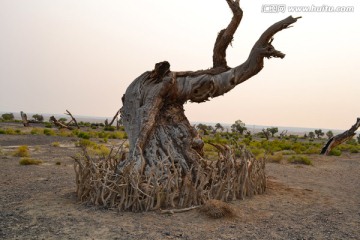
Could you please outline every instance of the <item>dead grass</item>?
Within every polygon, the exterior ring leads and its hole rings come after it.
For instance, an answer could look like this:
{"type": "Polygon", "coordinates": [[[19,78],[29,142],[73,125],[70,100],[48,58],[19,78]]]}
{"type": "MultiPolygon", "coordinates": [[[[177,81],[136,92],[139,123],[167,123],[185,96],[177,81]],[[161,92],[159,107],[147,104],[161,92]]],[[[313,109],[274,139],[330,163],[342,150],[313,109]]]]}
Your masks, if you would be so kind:
{"type": "MultiPolygon", "coordinates": [[[[74,166],[76,175],[77,193],[78,198],[81,202],[111,208],[136,212],[174,208],[183,208],[201,205],[212,199],[223,201],[231,201],[263,193],[266,187],[265,168],[265,159],[258,160],[245,148],[240,149],[240,157],[235,159],[232,149],[226,146],[215,145],[219,148],[219,159],[215,161],[202,161],[198,167],[185,171],[173,161],[170,166],[159,163],[143,175],[136,172],[131,162],[118,170],[117,167],[126,154],[120,149],[118,155],[112,155],[113,149],[108,156],[90,156],[86,148],[83,148],[83,153],[74,157],[75,162],[74,166]]],[[[213,212],[213,217],[229,214],[223,209],[217,213],[213,212]]]]}
{"type": "Polygon", "coordinates": [[[29,158],[25,157],[27,158],[22,158],[19,162],[20,165],[38,165],[42,163],[42,161],[40,160],[29,158]]]}
{"type": "Polygon", "coordinates": [[[19,157],[28,157],[30,156],[29,149],[27,145],[22,145],[24,146],[19,146],[15,152],[13,154],[14,156],[19,157]]]}
{"type": "Polygon", "coordinates": [[[216,218],[231,217],[235,217],[235,212],[233,208],[231,207],[229,203],[225,203],[225,202],[213,199],[210,199],[212,200],[208,200],[202,207],[201,205],[200,212],[201,212],[208,216],[208,217],[218,219],[216,218]]]}

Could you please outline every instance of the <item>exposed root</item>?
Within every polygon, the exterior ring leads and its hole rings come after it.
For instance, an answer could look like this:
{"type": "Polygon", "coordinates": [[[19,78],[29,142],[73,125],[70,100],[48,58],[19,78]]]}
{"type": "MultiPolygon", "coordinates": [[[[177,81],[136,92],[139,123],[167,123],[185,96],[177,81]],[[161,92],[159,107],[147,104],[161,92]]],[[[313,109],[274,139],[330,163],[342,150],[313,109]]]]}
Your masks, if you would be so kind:
{"type": "MultiPolygon", "coordinates": [[[[88,151],[84,148],[82,154],[74,157],[74,167],[76,175],[77,195],[79,200],[84,203],[88,203],[109,208],[115,208],[121,211],[131,211],[136,212],[162,209],[185,208],[206,204],[215,204],[209,199],[217,199],[225,202],[263,193],[266,189],[265,166],[265,160],[256,160],[252,154],[244,148],[241,149],[241,158],[235,159],[232,149],[226,146],[221,146],[220,157],[218,161],[203,161],[195,169],[191,169],[187,172],[183,172],[182,168],[173,162],[169,164],[158,163],[149,171],[142,175],[133,170],[133,165],[128,165],[119,172],[117,167],[125,153],[121,150],[116,156],[100,157],[89,156],[88,151]]],[[[213,217],[230,214],[224,208],[218,212],[209,214],[213,217]]]]}

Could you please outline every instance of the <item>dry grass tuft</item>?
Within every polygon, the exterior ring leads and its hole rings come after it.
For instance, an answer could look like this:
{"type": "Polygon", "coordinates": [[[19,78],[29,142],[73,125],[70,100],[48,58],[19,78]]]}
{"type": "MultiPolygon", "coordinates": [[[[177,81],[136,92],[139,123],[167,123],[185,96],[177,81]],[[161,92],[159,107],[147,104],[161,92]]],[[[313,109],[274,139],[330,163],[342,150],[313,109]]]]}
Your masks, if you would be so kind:
{"type": "Polygon", "coordinates": [[[19,146],[17,150],[15,151],[13,155],[17,157],[28,157],[30,156],[29,151],[29,149],[27,145],[22,145],[24,146],[19,146]]]}
{"type": "Polygon", "coordinates": [[[233,217],[235,216],[235,212],[234,210],[229,204],[219,200],[211,199],[212,200],[208,200],[202,207],[201,205],[200,212],[201,212],[207,215],[208,217],[216,219],[226,217],[233,217]]]}
{"type": "Polygon", "coordinates": [[[20,165],[38,165],[42,163],[42,161],[40,160],[30,158],[26,157],[24,158],[22,158],[19,162],[20,165]]]}

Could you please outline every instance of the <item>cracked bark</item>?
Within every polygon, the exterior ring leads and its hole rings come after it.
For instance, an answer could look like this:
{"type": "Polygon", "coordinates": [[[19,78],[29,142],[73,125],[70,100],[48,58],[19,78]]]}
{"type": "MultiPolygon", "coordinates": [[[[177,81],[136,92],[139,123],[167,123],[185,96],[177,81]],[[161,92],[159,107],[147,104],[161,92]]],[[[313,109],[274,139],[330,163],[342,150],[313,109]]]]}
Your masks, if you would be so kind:
{"type": "MultiPolygon", "coordinates": [[[[120,163],[118,167],[119,171],[130,162],[140,172],[146,172],[160,161],[162,166],[171,166],[172,161],[182,167],[185,171],[196,168],[203,156],[202,148],[204,144],[197,132],[190,124],[184,113],[183,105],[188,101],[199,103],[207,101],[211,98],[223,95],[238,85],[260,72],[264,65],[264,58],[282,58],[286,55],[272,47],[273,37],[277,32],[290,27],[299,18],[288,17],[270,26],[260,37],[253,47],[246,61],[240,65],[233,68],[228,68],[226,60],[226,49],[233,39],[233,35],[240,23],[243,14],[238,0],[225,0],[234,14],[227,28],[220,31],[214,45],[213,68],[192,72],[171,72],[169,62],[156,63],[154,71],[147,71],[133,81],[127,89],[122,99],[123,105],[120,111],[124,126],[129,138],[129,155],[126,161],[120,163]]],[[[168,169],[158,169],[164,172],[168,169]]]]}

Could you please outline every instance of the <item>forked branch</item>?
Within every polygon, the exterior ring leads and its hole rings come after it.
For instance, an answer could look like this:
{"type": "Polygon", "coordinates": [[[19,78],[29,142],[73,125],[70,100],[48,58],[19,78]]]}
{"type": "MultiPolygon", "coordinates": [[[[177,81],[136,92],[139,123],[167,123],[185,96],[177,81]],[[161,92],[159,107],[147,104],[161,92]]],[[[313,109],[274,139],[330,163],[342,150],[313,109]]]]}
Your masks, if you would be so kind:
{"type": "Polygon", "coordinates": [[[230,68],[227,66],[226,55],[226,51],[228,47],[231,43],[233,39],[233,36],[237,29],[241,21],[243,14],[243,12],[239,4],[239,0],[226,0],[233,14],[233,16],[228,26],[224,29],[220,31],[215,42],[213,52],[213,68],[221,68],[226,70],[230,68]]]}

